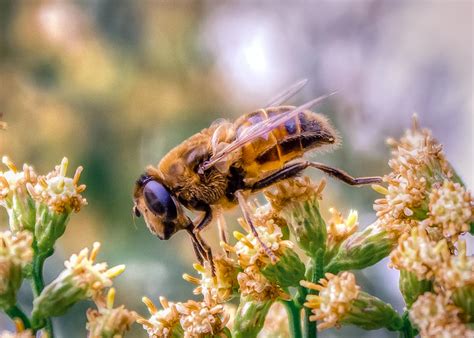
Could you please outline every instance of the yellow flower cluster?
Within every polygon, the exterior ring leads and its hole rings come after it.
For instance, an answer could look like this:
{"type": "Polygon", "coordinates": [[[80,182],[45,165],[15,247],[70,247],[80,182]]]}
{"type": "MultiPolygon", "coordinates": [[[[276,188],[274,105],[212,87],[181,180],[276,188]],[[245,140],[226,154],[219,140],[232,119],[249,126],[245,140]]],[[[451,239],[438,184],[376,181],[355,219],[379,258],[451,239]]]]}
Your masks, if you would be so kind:
{"type": "Polygon", "coordinates": [[[224,312],[224,307],[220,304],[211,306],[205,302],[197,302],[189,299],[186,303],[178,303],[176,306],[180,315],[180,322],[181,326],[184,331],[184,337],[204,337],[208,335],[224,336],[222,332],[226,325],[230,317],[224,312]]]}
{"type": "Polygon", "coordinates": [[[419,221],[423,221],[425,226],[439,227],[444,236],[455,241],[459,235],[468,230],[468,223],[472,220],[473,200],[471,195],[457,182],[452,181],[453,173],[442,151],[442,146],[435,141],[429,130],[419,128],[415,117],[413,127],[398,141],[391,139],[389,143],[393,149],[393,158],[388,162],[393,171],[383,178],[388,187],[375,185],[374,189],[385,196],[375,201],[374,208],[382,226],[397,237],[402,233],[409,232],[411,228],[418,225],[419,221]]]}
{"type": "Polygon", "coordinates": [[[69,277],[72,276],[72,284],[82,289],[87,290],[87,297],[94,298],[98,296],[105,288],[112,286],[112,279],[121,274],[125,269],[125,265],[119,265],[112,268],[108,269],[107,263],[95,263],[96,258],[100,248],[100,242],[95,242],[91,251],[87,248],[82,249],[79,254],[74,254],[64,264],[66,268],[57,278],[57,283],[61,283],[62,280],[69,280],[69,277]]]}
{"type": "Polygon", "coordinates": [[[285,300],[289,300],[290,296],[284,292],[282,290],[277,284],[271,282],[261,274],[257,266],[251,265],[238,274],[237,279],[240,287],[239,292],[244,296],[249,296],[253,299],[257,301],[261,301],[274,300],[279,298],[285,300]]]}
{"type": "Polygon", "coordinates": [[[310,282],[301,281],[301,285],[307,288],[314,290],[319,291],[319,295],[307,295],[305,306],[312,309],[313,314],[310,318],[311,321],[322,320],[318,325],[318,329],[320,330],[335,326],[340,326],[340,321],[349,313],[353,302],[357,297],[361,288],[356,283],[355,276],[349,272],[343,272],[337,276],[326,272],[325,278],[320,280],[318,285],[310,282]]]}
{"type": "Polygon", "coordinates": [[[426,230],[421,227],[412,228],[410,233],[403,234],[399,239],[398,246],[390,255],[390,266],[399,270],[406,270],[415,273],[420,280],[432,278],[442,267],[442,263],[446,256],[450,257],[450,254],[446,240],[436,242],[431,240],[426,230]]]}
{"type": "Polygon", "coordinates": [[[427,292],[419,297],[413,305],[410,311],[410,318],[414,324],[418,327],[421,337],[474,337],[474,331],[469,329],[459,318],[460,309],[453,305],[447,297],[443,295],[437,295],[427,292]]]}
{"type": "Polygon", "coordinates": [[[63,158],[60,165],[56,166],[54,170],[45,176],[40,176],[37,183],[34,185],[28,182],[27,187],[30,194],[35,200],[48,205],[50,209],[58,213],[68,212],[73,211],[77,212],[85,205],[87,205],[87,200],[80,194],[86,189],[86,185],[79,185],[79,180],[83,169],[81,166],[77,168],[73,177],[73,178],[66,177],[69,160],[67,158],[63,158]]]}
{"type": "Polygon", "coordinates": [[[185,303],[171,303],[165,298],[160,296],[160,302],[163,308],[159,311],[150,299],[144,297],[143,300],[147,307],[151,315],[148,319],[140,318],[136,321],[142,325],[150,337],[168,337],[179,336],[181,332],[185,337],[206,337],[210,335],[217,336],[221,334],[229,320],[229,316],[224,310],[224,306],[220,304],[211,306],[205,302],[198,302],[190,300],[185,303]]]}
{"type": "Polygon", "coordinates": [[[2,160],[3,164],[10,170],[4,172],[0,172],[0,202],[2,206],[7,207],[11,207],[13,195],[16,192],[20,194],[26,194],[27,190],[26,189],[26,184],[36,184],[37,180],[37,176],[33,168],[25,163],[23,166],[23,170],[19,171],[16,166],[10,158],[6,156],[3,156],[2,160]]]}
{"type": "Polygon", "coordinates": [[[124,305],[114,308],[115,294],[115,288],[110,288],[104,300],[100,298],[96,300],[97,309],[89,308],[86,314],[88,321],[86,327],[89,332],[89,338],[116,337],[123,337],[124,333],[129,330],[131,326],[135,321],[137,317],[136,313],[125,308],[124,305]]]}
{"type": "Polygon", "coordinates": [[[269,202],[273,210],[277,212],[294,202],[305,201],[312,197],[320,199],[322,192],[326,186],[326,182],[323,178],[318,184],[313,183],[309,177],[304,176],[302,177],[297,177],[277,183],[274,188],[264,192],[266,198],[269,202]]]}
{"type": "Polygon", "coordinates": [[[225,256],[217,256],[214,260],[215,275],[213,277],[210,265],[207,261],[205,267],[197,263],[193,265],[194,269],[201,275],[201,279],[184,273],[183,278],[187,281],[192,283],[198,286],[194,290],[194,295],[202,294],[207,303],[212,304],[216,303],[217,304],[223,303],[232,298],[234,290],[238,289],[237,280],[238,266],[233,260],[225,256]]]}
{"type": "Polygon", "coordinates": [[[338,210],[334,208],[330,208],[329,211],[331,213],[331,217],[327,225],[328,240],[328,246],[331,247],[336,245],[344,240],[357,231],[358,227],[358,213],[354,210],[350,210],[349,215],[344,219],[342,214],[338,210]]]}
{"type": "Polygon", "coordinates": [[[180,316],[175,303],[170,302],[164,297],[160,297],[160,302],[163,308],[162,310],[158,310],[153,302],[148,297],[143,297],[143,301],[147,307],[149,312],[152,315],[147,319],[142,317],[137,320],[138,323],[142,325],[150,337],[171,337],[175,329],[179,322],[180,316]]]}
{"type": "Polygon", "coordinates": [[[444,237],[456,240],[459,234],[463,233],[469,230],[469,223],[472,219],[474,206],[471,194],[460,184],[448,180],[444,180],[443,184],[434,186],[429,196],[429,212],[428,225],[434,227],[439,227],[442,231],[444,237]]]}

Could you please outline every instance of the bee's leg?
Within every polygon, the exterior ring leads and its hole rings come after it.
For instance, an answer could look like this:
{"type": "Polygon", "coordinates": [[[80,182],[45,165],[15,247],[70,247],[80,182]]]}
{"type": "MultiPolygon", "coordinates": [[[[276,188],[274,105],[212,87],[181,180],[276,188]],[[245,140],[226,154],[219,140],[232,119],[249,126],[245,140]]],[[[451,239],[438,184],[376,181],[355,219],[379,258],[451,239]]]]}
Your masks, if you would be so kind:
{"type": "Polygon", "coordinates": [[[332,176],[350,185],[362,185],[382,182],[382,178],[378,176],[368,177],[363,177],[355,178],[346,173],[345,171],[325,165],[317,162],[303,161],[290,164],[280,170],[257,182],[250,187],[253,192],[270,186],[279,181],[295,176],[308,167],[312,167],[320,170],[331,176],[332,176]]]}
{"type": "Polygon", "coordinates": [[[207,261],[210,263],[213,276],[215,273],[215,267],[213,259],[212,250],[210,246],[202,239],[200,235],[200,231],[204,229],[211,222],[213,217],[212,213],[212,209],[208,206],[204,211],[204,216],[198,221],[193,222],[193,224],[198,224],[192,230],[193,236],[200,247],[204,251],[204,255],[207,261]]]}
{"type": "MultiPolygon", "coordinates": [[[[222,213],[219,209],[217,217],[217,223],[219,231],[219,235],[221,242],[228,244],[228,237],[227,224],[225,219],[222,213]]],[[[227,257],[229,257],[230,253],[227,249],[224,248],[224,251],[227,257]]]]}
{"type": "Polygon", "coordinates": [[[193,235],[192,238],[192,240],[194,252],[196,257],[201,265],[204,265],[204,258],[203,254],[204,254],[203,250],[199,243],[197,243],[197,239],[196,241],[193,235]]]}
{"type": "Polygon", "coordinates": [[[188,228],[187,230],[190,235],[193,242],[193,247],[197,258],[200,264],[204,266],[204,261],[208,261],[211,266],[212,275],[215,276],[215,270],[211,248],[207,244],[201,237],[199,234],[194,231],[194,228],[188,228]]]}
{"type": "Polygon", "coordinates": [[[277,259],[275,255],[273,253],[267,246],[260,238],[251,217],[251,213],[248,207],[247,202],[244,195],[243,195],[242,191],[238,191],[234,193],[237,198],[243,214],[244,218],[251,230],[253,234],[260,244],[269,258],[271,259],[272,263],[276,263],[277,259]]]}

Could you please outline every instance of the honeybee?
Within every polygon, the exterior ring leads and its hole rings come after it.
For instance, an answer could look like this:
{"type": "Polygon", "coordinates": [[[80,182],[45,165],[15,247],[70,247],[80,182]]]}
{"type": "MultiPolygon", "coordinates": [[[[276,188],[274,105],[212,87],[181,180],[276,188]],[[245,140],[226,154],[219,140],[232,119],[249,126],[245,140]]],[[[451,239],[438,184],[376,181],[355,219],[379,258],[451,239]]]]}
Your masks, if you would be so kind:
{"type": "MultiPolygon", "coordinates": [[[[190,234],[197,258],[202,262],[207,259],[213,267],[211,249],[200,236],[200,231],[212,222],[214,215],[220,211],[240,205],[244,217],[254,234],[258,238],[246,200],[248,195],[262,190],[280,181],[297,175],[310,166],[351,185],[361,185],[381,182],[381,177],[368,177],[354,178],[343,171],[323,164],[302,159],[307,152],[315,149],[332,148],[339,143],[339,136],[326,117],[309,109],[328,96],[320,97],[298,107],[280,105],[306,85],[306,79],[297,83],[278,96],[263,108],[239,117],[233,122],[222,120],[215,121],[212,125],[187,139],[166,154],[156,166],[149,166],[136,182],[133,195],[134,199],[133,213],[138,217],[143,216],[150,231],[162,240],[168,240],[176,231],[185,230],[190,234]],[[185,214],[185,209],[200,213],[199,217],[193,221],[185,214]]],[[[260,241],[261,245],[272,259],[274,258],[270,250],[260,241]]]]}

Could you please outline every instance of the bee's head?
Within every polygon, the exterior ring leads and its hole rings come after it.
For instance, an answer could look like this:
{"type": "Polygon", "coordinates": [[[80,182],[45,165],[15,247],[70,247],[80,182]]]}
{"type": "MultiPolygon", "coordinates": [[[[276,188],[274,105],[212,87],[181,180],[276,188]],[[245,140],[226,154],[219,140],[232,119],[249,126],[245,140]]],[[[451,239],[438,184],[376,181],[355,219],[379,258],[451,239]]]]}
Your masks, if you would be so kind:
{"type": "Polygon", "coordinates": [[[170,191],[158,178],[143,173],[136,182],[134,194],[134,203],[133,212],[139,218],[142,214],[150,231],[161,239],[167,240],[177,231],[186,228],[191,222],[189,218],[185,216],[181,206],[170,191]]]}

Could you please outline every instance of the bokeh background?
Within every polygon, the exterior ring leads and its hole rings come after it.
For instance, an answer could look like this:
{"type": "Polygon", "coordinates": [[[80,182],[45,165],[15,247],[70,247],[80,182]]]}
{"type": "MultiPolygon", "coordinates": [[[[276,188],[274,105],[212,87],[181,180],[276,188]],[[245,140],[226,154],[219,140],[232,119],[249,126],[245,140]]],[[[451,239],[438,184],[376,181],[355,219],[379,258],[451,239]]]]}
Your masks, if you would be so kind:
{"type": "MultiPolygon", "coordinates": [[[[262,106],[273,95],[299,79],[308,78],[310,84],[290,102],[297,104],[335,90],[340,92],[317,108],[330,117],[343,136],[343,146],[334,153],[318,155],[318,160],[343,168],[354,175],[373,175],[387,172],[388,151],[384,140],[389,136],[398,136],[410,123],[411,114],[418,113],[422,124],[430,128],[444,145],[448,157],[468,185],[473,186],[473,3],[469,1],[394,1],[276,2],[160,1],[20,1],[0,0],[0,110],[10,129],[0,133],[0,150],[19,164],[29,162],[40,172],[47,172],[66,155],[73,166],[83,165],[85,169],[82,180],[88,187],[85,193],[90,205],[73,218],[53,257],[46,266],[46,281],[52,280],[62,268],[63,261],[72,253],[99,240],[104,244],[99,258],[113,264],[126,263],[127,271],[117,279],[118,301],[143,314],[142,294],[156,300],[160,294],[178,302],[192,297],[192,286],[180,279],[183,272],[191,272],[192,250],[186,234],[178,234],[168,242],[161,242],[148,232],[140,218],[135,223],[131,215],[133,183],[146,165],[156,163],[170,148],[220,117],[231,119],[262,106]]],[[[368,188],[351,188],[330,179],[322,207],[336,206],[345,212],[358,208],[362,227],[373,221],[372,201],[377,195],[368,188]]],[[[385,260],[357,275],[365,289],[392,303],[399,311],[403,307],[397,285],[398,272],[389,270],[385,260]]],[[[90,304],[81,302],[66,316],[54,320],[59,337],[85,337],[85,310],[90,304]]],[[[385,331],[367,332],[349,328],[325,331],[321,336],[370,337],[396,336],[385,331]]],[[[32,300],[26,287],[20,296],[27,309],[32,300]]],[[[216,247],[218,233],[210,228],[205,235],[216,247]]],[[[137,325],[130,336],[143,338],[144,334],[137,325]]],[[[238,213],[230,213],[226,219],[233,227],[238,213]]],[[[6,317],[0,317],[0,328],[11,327],[6,317]]],[[[316,179],[322,174],[308,171],[316,179]]]]}

